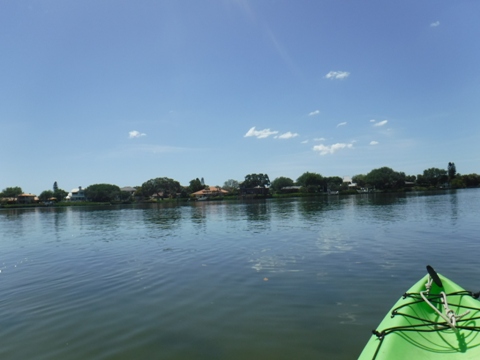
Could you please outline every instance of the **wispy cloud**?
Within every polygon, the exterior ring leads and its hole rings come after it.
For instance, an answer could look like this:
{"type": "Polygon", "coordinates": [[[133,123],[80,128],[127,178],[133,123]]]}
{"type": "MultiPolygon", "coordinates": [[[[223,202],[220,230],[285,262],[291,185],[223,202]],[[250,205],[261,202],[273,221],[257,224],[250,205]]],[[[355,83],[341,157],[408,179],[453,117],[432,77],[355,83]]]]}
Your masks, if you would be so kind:
{"type": "Polygon", "coordinates": [[[310,140],[305,140],[300,143],[304,144],[307,144],[309,141],[310,140]]]}
{"type": "Polygon", "coordinates": [[[330,79],[337,79],[342,80],[346,78],[350,75],[350,73],[345,71],[330,71],[325,77],[325,78],[330,79]]]}
{"type": "Polygon", "coordinates": [[[326,139],[322,137],[320,138],[314,138],[314,141],[325,141],[326,139]]]}
{"type": "Polygon", "coordinates": [[[275,138],[282,139],[289,139],[299,136],[299,134],[297,133],[293,133],[289,131],[290,132],[287,132],[278,136],[275,136],[275,138]]]}
{"type": "Polygon", "coordinates": [[[278,131],[271,131],[270,129],[256,130],[255,127],[253,127],[243,136],[246,137],[256,137],[259,139],[266,138],[272,135],[278,134],[278,131]]]}
{"type": "Polygon", "coordinates": [[[441,24],[440,23],[439,21],[436,21],[432,23],[431,22],[430,27],[437,27],[441,24]]]}
{"type": "Polygon", "coordinates": [[[327,145],[322,144],[314,146],[312,150],[317,151],[321,154],[319,155],[324,155],[333,154],[338,151],[344,149],[349,148],[353,148],[353,144],[339,143],[335,143],[337,144],[327,145]]]}
{"type": "Polygon", "coordinates": [[[134,130],[129,132],[129,137],[130,139],[135,138],[139,138],[147,135],[145,133],[141,133],[138,131],[134,130]]]}
{"type": "Polygon", "coordinates": [[[347,125],[347,122],[342,122],[338,124],[337,127],[343,126],[347,125]]]}
{"type": "Polygon", "coordinates": [[[316,110],[311,112],[307,115],[310,116],[315,116],[320,114],[320,111],[318,110],[316,110]]]}
{"type": "Polygon", "coordinates": [[[384,120],[377,123],[373,123],[375,124],[372,126],[379,127],[383,126],[388,123],[388,120],[384,120]]]}
{"type": "Polygon", "coordinates": [[[380,144],[376,141],[372,141],[371,140],[370,145],[375,145],[380,144]]]}
{"type": "Polygon", "coordinates": [[[371,119],[370,122],[373,123],[377,121],[375,119],[371,119]]]}

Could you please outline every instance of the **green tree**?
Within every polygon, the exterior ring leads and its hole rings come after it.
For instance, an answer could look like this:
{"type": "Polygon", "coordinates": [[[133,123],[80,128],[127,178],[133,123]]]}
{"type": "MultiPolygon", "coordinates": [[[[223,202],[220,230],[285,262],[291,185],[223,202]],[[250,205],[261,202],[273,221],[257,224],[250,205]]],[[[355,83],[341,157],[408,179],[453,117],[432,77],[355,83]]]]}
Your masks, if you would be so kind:
{"type": "Polygon", "coordinates": [[[419,179],[421,180],[419,181],[427,186],[432,186],[434,187],[439,186],[447,182],[448,178],[447,171],[443,169],[435,168],[430,168],[425,170],[424,169],[423,176],[419,179]]]}
{"type": "Polygon", "coordinates": [[[403,172],[397,172],[392,169],[388,167],[382,167],[371,171],[366,175],[365,179],[368,184],[380,190],[385,190],[403,188],[405,184],[405,180],[406,176],[403,172]]]}
{"type": "Polygon", "coordinates": [[[305,172],[298,179],[297,177],[296,183],[303,188],[304,191],[311,192],[316,192],[323,191],[326,186],[326,182],[323,176],[319,174],[315,173],[305,172]]]}
{"type": "Polygon", "coordinates": [[[470,188],[473,187],[478,187],[480,184],[480,175],[474,174],[470,174],[466,175],[461,175],[461,179],[462,178],[465,185],[465,186],[470,188]]]}
{"type": "Polygon", "coordinates": [[[39,196],[39,200],[42,201],[46,201],[51,198],[53,197],[54,192],[50,190],[44,190],[39,196]]]}
{"type": "Polygon", "coordinates": [[[250,174],[245,176],[245,180],[244,181],[241,185],[242,188],[250,188],[261,187],[265,188],[270,186],[270,182],[269,178],[267,174],[250,174]]]}
{"type": "Polygon", "coordinates": [[[451,180],[450,184],[452,188],[457,189],[461,188],[465,188],[466,186],[465,182],[464,181],[463,177],[459,176],[451,180]]]}
{"type": "Polygon", "coordinates": [[[359,174],[352,177],[352,182],[356,184],[360,187],[362,188],[366,187],[367,184],[366,179],[366,175],[360,174],[359,174]]]}
{"type": "Polygon", "coordinates": [[[4,189],[3,190],[0,194],[0,197],[10,197],[14,198],[23,193],[22,188],[20,187],[8,187],[4,189]]]}
{"type": "MultiPolygon", "coordinates": [[[[65,198],[68,194],[68,192],[64,191],[65,190],[59,188],[58,185],[57,181],[55,181],[53,185],[53,190],[52,194],[47,198],[54,198],[58,201],[61,201],[65,199],[65,198]]],[[[39,196],[40,200],[43,200],[40,198],[39,196]]],[[[45,201],[44,199],[43,201],[45,201]]]]}
{"type": "Polygon", "coordinates": [[[176,194],[181,192],[181,187],[178,181],[165,177],[159,178],[151,179],[143,183],[141,187],[144,196],[151,196],[155,194],[160,198],[163,199],[167,197],[176,197],[176,194]]]}
{"type": "Polygon", "coordinates": [[[287,187],[293,186],[294,185],[294,181],[291,179],[287,177],[278,177],[271,182],[271,187],[274,191],[279,192],[280,192],[282,188],[287,187]]]}
{"type": "Polygon", "coordinates": [[[414,175],[408,175],[407,177],[406,175],[405,181],[406,181],[414,183],[416,180],[416,176],[414,175]]]}
{"type": "Polygon", "coordinates": [[[204,189],[205,187],[205,186],[201,184],[203,183],[197,178],[190,181],[189,190],[187,190],[191,193],[193,193],[204,189]]]}
{"type": "Polygon", "coordinates": [[[230,179],[226,181],[225,180],[223,187],[223,188],[231,194],[234,194],[238,192],[239,186],[239,182],[235,180],[231,179],[230,179]]]}
{"type": "Polygon", "coordinates": [[[454,163],[449,161],[447,171],[448,173],[448,177],[451,182],[455,177],[456,173],[456,167],[454,163]]]}
{"type": "Polygon", "coordinates": [[[88,186],[85,190],[85,194],[87,198],[91,201],[98,202],[108,202],[113,201],[118,199],[121,191],[119,187],[115,185],[107,184],[95,184],[88,186]]]}
{"type": "Polygon", "coordinates": [[[343,179],[337,176],[332,176],[334,177],[329,177],[325,178],[326,185],[328,190],[332,191],[336,191],[339,190],[343,182],[343,179]]]}
{"type": "Polygon", "coordinates": [[[238,190],[239,184],[237,180],[229,179],[223,183],[223,188],[228,191],[238,190]]]}
{"type": "Polygon", "coordinates": [[[57,199],[57,201],[61,201],[65,199],[68,194],[69,193],[62,189],[57,189],[57,190],[53,192],[53,197],[57,199]]]}
{"type": "Polygon", "coordinates": [[[120,191],[118,195],[118,199],[123,202],[127,202],[131,200],[132,196],[130,192],[126,191],[120,191]]]}

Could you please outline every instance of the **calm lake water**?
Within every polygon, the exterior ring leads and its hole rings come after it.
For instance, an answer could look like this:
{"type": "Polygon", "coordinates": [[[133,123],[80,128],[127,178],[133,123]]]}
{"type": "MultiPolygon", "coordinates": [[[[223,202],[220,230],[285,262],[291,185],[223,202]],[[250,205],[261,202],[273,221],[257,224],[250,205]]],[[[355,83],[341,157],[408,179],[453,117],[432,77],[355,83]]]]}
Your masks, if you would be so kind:
{"type": "Polygon", "coordinates": [[[469,290],[480,291],[479,240],[480,189],[432,194],[332,196],[314,199],[291,199],[245,202],[201,202],[176,205],[168,204],[122,207],[48,208],[0,210],[0,359],[356,359],[374,329],[396,300],[425,273],[428,264],[469,290]]]}

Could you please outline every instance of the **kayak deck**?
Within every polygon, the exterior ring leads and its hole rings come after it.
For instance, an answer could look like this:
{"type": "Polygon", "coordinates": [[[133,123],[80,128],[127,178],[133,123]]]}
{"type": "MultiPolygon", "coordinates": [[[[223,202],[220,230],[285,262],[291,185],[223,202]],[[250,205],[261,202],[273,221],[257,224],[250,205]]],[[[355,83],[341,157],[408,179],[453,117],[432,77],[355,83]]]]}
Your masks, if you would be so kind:
{"type": "Polygon", "coordinates": [[[480,301],[476,300],[471,292],[465,290],[450,280],[438,274],[441,281],[441,287],[434,283],[426,296],[427,300],[440,312],[443,312],[442,297],[441,292],[445,292],[449,307],[458,315],[469,312],[458,320],[454,329],[423,299],[420,293],[426,290],[425,284],[429,281],[429,275],[425,276],[409,289],[404,296],[400,298],[380,324],[360,355],[359,360],[370,359],[387,359],[391,360],[400,359],[480,359],[480,301]]]}

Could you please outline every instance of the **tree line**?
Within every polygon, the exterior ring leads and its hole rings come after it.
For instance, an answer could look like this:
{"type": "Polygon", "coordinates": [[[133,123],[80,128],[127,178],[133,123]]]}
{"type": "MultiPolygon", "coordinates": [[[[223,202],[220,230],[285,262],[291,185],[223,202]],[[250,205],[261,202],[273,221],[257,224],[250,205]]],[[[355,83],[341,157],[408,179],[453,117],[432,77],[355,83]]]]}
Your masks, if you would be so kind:
{"type": "MultiPolygon", "coordinates": [[[[480,175],[474,174],[462,175],[457,173],[454,162],[449,162],[446,169],[432,168],[424,170],[422,174],[415,175],[407,175],[403,172],[398,172],[388,167],[383,167],[371,170],[368,174],[358,174],[352,177],[352,181],[357,187],[385,191],[397,191],[409,187],[414,187],[419,189],[456,188],[476,187],[480,186],[480,175]]],[[[342,178],[337,176],[325,177],[318,173],[305,172],[295,180],[282,176],[270,181],[268,174],[249,174],[245,176],[244,181],[240,182],[232,179],[225,181],[222,188],[226,190],[232,195],[237,195],[248,189],[262,188],[274,193],[280,193],[287,189],[291,188],[295,191],[310,193],[318,193],[332,191],[348,191],[348,184],[344,182],[342,178]]],[[[133,196],[137,198],[149,198],[154,197],[158,199],[175,198],[189,198],[190,194],[209,187],[202,179],[196,178],[191,180],[188,186],[184,187],[176,180],[166,177],[158,177],[144,182],[141,186],[137,187],[133,196]]],[[[107,184],[92,184],[85,189],[86,198],[90,201],[99,202],[110,202],[115,201],[126,202],[131,200],[132,194],[121,190],[117,185],[107,184]]],[[[68,193],[64,190],[59,188],[56,180],[51,190],[45,190],[39,196],[40,201],[64,200],[68,193]]],[[[21,187],[6,187],[0,194],[0,198],[14,198],[23,193],[21,187]]]]}
{"type": "MultiPolygon", "coordinates": [[[[368,174],[359,174],[352,177],[352,182],[359,188],[373,189],[381,191],[395,191],[413,187],[421,190],[441,188],[454,188],[454,189],[480,186],[480,175],[474,174],[462,175],[457,173],[455,164],[449,161],[447,169],[431,168],[424,170],[422,174],[414,175],[407,175],[403,172],[399,172],[387,167],[383,167],[371,170],[368,174]]],[[[306,192],[320,192],[346,190],[348,189],[348,184],[344,183],[342,178],[338,177],[323,177],[321,174],[305,172],[295,181],[289,178],[283,177],[278,178],[272,181],[272,189],[278,192],[286,187],[299,186],[306,192]]]]}

